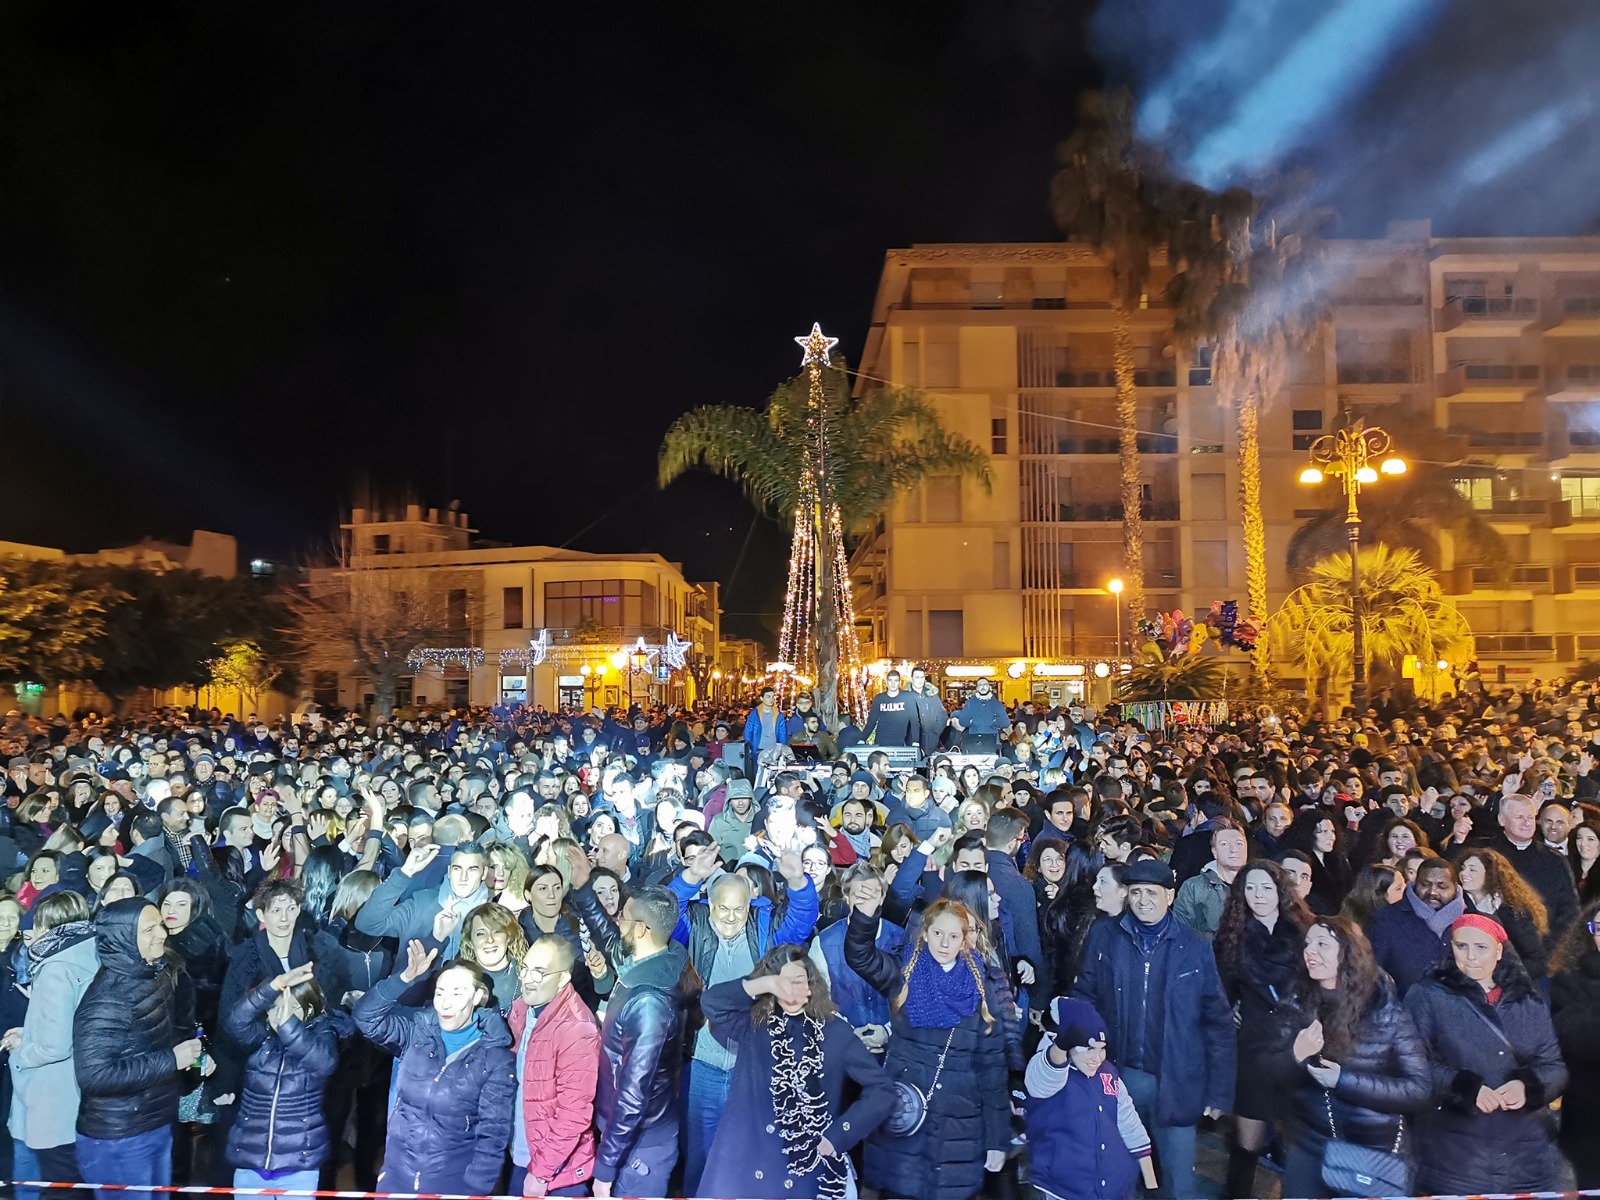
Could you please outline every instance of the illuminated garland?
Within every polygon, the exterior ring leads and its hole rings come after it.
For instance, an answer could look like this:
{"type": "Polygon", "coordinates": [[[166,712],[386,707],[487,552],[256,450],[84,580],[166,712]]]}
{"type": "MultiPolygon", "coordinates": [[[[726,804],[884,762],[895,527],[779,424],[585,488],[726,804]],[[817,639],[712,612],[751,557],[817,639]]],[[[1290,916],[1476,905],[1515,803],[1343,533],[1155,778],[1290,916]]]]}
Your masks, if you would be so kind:
{"type": "Polygon", "coordinates": [[[777,684],[781,702],[791,702],[795,691],[817,676],[816,627],[821,604],[831,604],[836,623],[839,711],[859,721],[865,717],[865,676],[862,666],[839,508],[827,493],[831,482],[827,472],[822,367],[831,365],[830,352],[839,340],[825,336],[815,322],[809,335],[793,339],[804,349],[802,364],[808,373],[807,436],[803,454],[778,659],[790,669],[778,673],[777,684]],[[832,560],[833,596],[823,596],[819,570],[819,539],[832,560]]]}
{"type": "Polygon", "coordinates": [[[420,648],[412,650],[407,656],[407,665],[418,670],[430,667],[442,669],[454,665],[471,671],[485,662],[485,651],[478,647],[460,648],[420,648]]]}
{"type": "Polygon", "coordinates": [[[530,641],[527,648],[514,648],[501,651],[500,664],[502,670],[513,665],[530,668],[540,665],[546,661],[550,650],[550,642],[548,629],[541,629],[538,636],[530,641]]]}

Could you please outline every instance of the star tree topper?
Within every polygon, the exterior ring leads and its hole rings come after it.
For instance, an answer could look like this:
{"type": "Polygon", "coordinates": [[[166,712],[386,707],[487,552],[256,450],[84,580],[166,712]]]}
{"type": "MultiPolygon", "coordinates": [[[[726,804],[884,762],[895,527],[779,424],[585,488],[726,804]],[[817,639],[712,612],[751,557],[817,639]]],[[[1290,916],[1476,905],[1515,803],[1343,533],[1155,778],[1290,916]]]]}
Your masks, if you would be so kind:
{"type": "Polygon", "coordinates": [[[820,363],[824,365],[831,365],[830,352],[833,347],[838,344],[839,338],[825,336],[820,329],[820,323],[814,323],[810,334],[793,340],[805,350],[801,366],[808,366],[813,363],[820,363]]]}

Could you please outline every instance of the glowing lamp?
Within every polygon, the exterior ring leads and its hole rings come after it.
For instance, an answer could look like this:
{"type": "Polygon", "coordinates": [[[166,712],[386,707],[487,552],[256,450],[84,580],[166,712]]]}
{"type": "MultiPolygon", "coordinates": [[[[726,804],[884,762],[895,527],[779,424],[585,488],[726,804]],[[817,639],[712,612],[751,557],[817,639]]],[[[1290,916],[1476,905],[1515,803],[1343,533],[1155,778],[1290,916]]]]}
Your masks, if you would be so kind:
{"type": "Polygon", "coordinates": [[[626,652],[620,650],[610,655],[610,665],[619,671],[628,665],[628,656],[626,652]]]}
{"type": "Polygon", "coordinates": [[[1377,471],[1370,467],[1361,467],[1356,472],[1355,477],[1358,483],[1365,484],[1371,484],[1377,482],[1379,476],[1377,471]]]}
{"type": "Polygon", "coordinates": [[[1096,677],[1103,679],[1109,676],[1111,669],[1109,664],[1103,661],[1095,663],[1093,670],[1096,677]]]}
{"type": "Polygon", "coordinates": [[[1109,581],[1107,586],[1109,591],[1114,595],[1120,595],[1124,589],[1124,582],[1119,578],[1114,578],[1109,581]]]}
{"type": "Polygon", "coordinates": [[[1007,669],[1007,676],[1013,680],[1020,679],[1024,674],[1027,668],[1025,663],[1018,661],[1010,664],[1007,669]]]}
{"type": "Polygon", "coordinates": [[[1408,464],[1401,458],[1393,456],[1384,460],[1380,467],[1382,473],[1388,475],[1401,475],[1406,473],[1408,464]]]}
{"type": "Polygon", "coordinates": [[[1448,670],[1450,665],[1448,661],[1442,659],[1436,662],[1435,666],[1438,671],[1444,671],[1448,670]]]}
{"type": "Polygon", "coordinates": [[[1302,470],[1299,476],[1299,482],[1302,484],[1312,485],[1322,483],[1324,478],[1323,473],[1318,468],[1309,466],[1302,470]]]}
{"type": "Polygon", "coordinates": [[[591,667],[587,664],[583,664],[580,668],[580,674],[586,677],[591,674],[591,667]]]}

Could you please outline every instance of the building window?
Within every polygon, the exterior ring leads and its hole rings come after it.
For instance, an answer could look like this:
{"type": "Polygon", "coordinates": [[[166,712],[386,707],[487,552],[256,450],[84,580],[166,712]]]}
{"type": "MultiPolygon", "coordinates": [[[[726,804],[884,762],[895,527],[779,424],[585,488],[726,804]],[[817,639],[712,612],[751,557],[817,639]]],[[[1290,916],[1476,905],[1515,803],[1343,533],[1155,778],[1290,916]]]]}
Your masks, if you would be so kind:
{"type": "Polygon", "coordinates": [[[446,610],[447,628],[453,631],[466,629],[468,624],[468,593],[466,589],[451,589],[447,594],[447,605],[446,610]]]}
{"type": "Polygon", "coordinates": [[[1600,516],[1600,476],[1576,476],[1564,475],[1561,480],[1561,498],[1569,502],[1572,517],[1596,518],[1600,516]]]}
{"type": "Polygon", "coordinates": [[[385,555],[390,553],[390,535],[386,534],[374,534],[372,541],[373,554],[378,555],[385,555]]]}
{"type": "Polygon", "coordinates": [[[991,418],[991,454],[995,456],[1003,456],[1008,453],[1007,418],[991,418]]]}
{"type": "Polygon", "coordinates": [[[1209,346],[1196,347],[1194,359],[1189,371],[1189,385],[1193,387],[1200,386],[1211,386],[1213,348],[1209,346]]]}
{"type": "Polygon", "coordinates": [[[1292,413],[1292,425],[1295,430],[1322,430],[1324,423],[1324,413],[1319,409],[1294,409],[1292,413]]]}
{"type": "Polygon", "coordinates": [[[1471,504],[1474,509],[1480,511],[1491,511],[1493,506],[1493,479],[1486,477],[1461,477],[1454,480],[1455,487],[1471,504]]]}
{"type": "Polygon", "coordinates": [[[906,635],[903,653],[905,657],[915,660],[923,657],[923,631],[922,627],[923,609],[908,609],[906,613],[906,635]]]}
{"type": "Polygon", "coordinates": [[[959,610],[928,610],[929,623],[928,656],[932,658],[961,658],[964,653],[964,612],[959,610]]]}
{"type": "Polygon", "coordinates": [[[638,627],[654,624],[660,614],[656,588],[639,580],[613,580],[600,580],[553,582],[545,584],[545,624],[552,628],[574,629],[587,623],[611,628],[638,627]]]}
{"type": "Polygon", "coordinates": [[[508,629],[521,629],[524,625],[524,589],[520,587],[505,587],[503,591],[503,628],[508,629]]]}
{"type": "Polygon", "coordinates": [[[929,522],[956,523],[962,520],[961,491],[961,480],[959,476],[930,476],[925,487],[925,520],[929,522]]]}

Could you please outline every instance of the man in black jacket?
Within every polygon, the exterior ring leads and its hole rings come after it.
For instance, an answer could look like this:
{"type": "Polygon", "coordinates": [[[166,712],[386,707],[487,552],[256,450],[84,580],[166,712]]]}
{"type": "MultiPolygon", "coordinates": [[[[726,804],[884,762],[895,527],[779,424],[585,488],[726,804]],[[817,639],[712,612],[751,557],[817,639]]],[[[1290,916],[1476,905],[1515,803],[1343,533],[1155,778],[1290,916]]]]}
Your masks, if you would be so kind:
{"type": "Polygon", "coordinates": [[[1539,843],[1536,816],[1537,802],[1526,796],[1517,794],[1503,797],[1498,808],[1501,836],[1487,844],[1504,855],[1526,882],[1538,892],[1546,907],[1548,917],[1547,950],[1556,947],[1576,920],[1579,908],[1574,880],[1568,862],[1539,843]]]}
{"type": "Polygon", "coordinates": [[[901,690],[901,674],[896,670],[890,670],[885,677],[886,690],[871,698],[867,723],[862,736],[878,745],[895,746],[916,745],[920,729],[917,697],[901,690]]]}
{"type": "MultiPolygon", "coordinates": [[[[100,968],[80,1002],[73,1020],[74,1070],[81,1094],[76,1129],[77,1158],[85,1180],[135,1187],[171,1185],[172,1128],[178,1117],[179,1075],[200,1060],[202,1046],[194,1035],[193,1012],[179,1010],[192,991],[179,977],[183,973],[164,959],[167,936],[159,910],[141,898],[131,898],[106,905],[94,919],[100,968]]],[[[109,1200],[118,1193],[99,1191],[100,1200],[109,1200]]],[[[210,1059],[201,1072],[209,1075],[210,1059]]]]}
{"type": "Polygon", "coordinates": [[[581,852],[569,850],[573,889],[571,900],[600,949],[616,966],[618,980],[610,996],[601,1033],[603,1051],[596,1100],[596,1122],[601,1134],[594,1167],[593,1196],[667,1197],[669,1179],[678,1159],[679,1093],[685,1002],[682,980],[687,962],[686,948],[671,939],[680,912],[676,896],[666,888],[648,885],[631,892],[616,922],[611,922],[589,885],[590,865],[581,852]]]}

